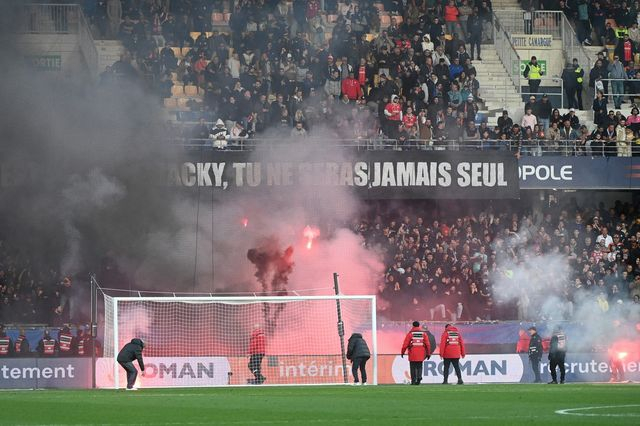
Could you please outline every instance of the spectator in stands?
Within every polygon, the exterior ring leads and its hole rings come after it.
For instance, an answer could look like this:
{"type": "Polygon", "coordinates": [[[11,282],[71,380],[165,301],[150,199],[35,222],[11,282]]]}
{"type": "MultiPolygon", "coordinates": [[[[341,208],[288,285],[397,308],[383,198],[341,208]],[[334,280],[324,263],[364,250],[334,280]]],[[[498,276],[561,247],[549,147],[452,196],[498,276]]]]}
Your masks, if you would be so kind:
{"type": "Polygon", "coordinates": [[[546,135],[547,142],[545,144],[546,150],[549,154],[553,155],[557,153],[559,149],[559,145],[562,138],[560,132],[559,126],[557,121],[554,121],[551,125],[551,127],[547,130],[546,135]]]}
{"type": "Polygon", "coordinates": [[[513,120],[509,117],[508,112],[507,110],[503,110],[502,115],[498,118],[497,123],[499,129],[502,134],[507,134],[511,129],[513,125],[513,120]]]}
{"type": "Polygon", "coordinates": [[[608,61],[606,64],[602,53],[599,53],[596,62],[593,67],[590,71],[589,78],[589,86],[596,91],[594,92],[601,91],[605,94],[609,93],[608,92],[608,61]]]}
{"type": "Polygon", "coordinates": [[[614,104],[616,109],[620,109],[623,100],[624,90],[624,81],[628,78],[623,65],[620,61],[619,55],[615,55],[614,60],[608,67],[608,78],[612,80],[611,83],[614,104]]]}
{"type": "Polygon", "coordinates": [[[631,40],[628,34],[625,34],[622,39],[619,39],[614,51],[614,55],[619,56],[620,60],[624,66],[628,66],[631,61],[633,61],[634,56],[637,52],[637,48],[631,40]]]}
{"type": "Polygon", "coordinates": [[[459,17],[460,13],[458,8],[456,6],[454,0],[448,0],[448,2],[444,9],[444,17],[446,25],[447,33],[449,35],[460,32],[459,17]]]}
{"type": "Polygon", "coordinates": [[[604,95],[602,91],[598,91],[594,100],[592,108],[594,112],[594,123],[597,125],[604,125],[606,120],[607,112],[607,99],[604,95]]]}
{"type": "Polygon", "coordinates": [[[590,17],[590,21],[593,27],[596,37],[596,42],[603,46],[605,45],[606,21],[606,16],[605,12],[601,7],[600,1],[596,1],[591,4],[590,17]]]}
{"type": "Polygon", "coordinates": [[[303,138],[307,137],[307,132],[304,128],[302,122],[296,122],[294,128],[291,130],[291,134],[290,132],[292,138],[303,138]]]}
{"type": "Polygon", "coordinates": [[[573,151],[573,147],[578,137],[576,130],[571,126],[571,120],[566,118],[565,117],[563,125],[560,129],[560,138],[562,142],[562,155],[570,155],[573,151]]]}
{"type": "Polygon", "coordinates": [[[542,130],[546,132],[549,127],[552,111],[552,107],[547,94],[543,94],[541,101],[538,105],[537,112],[536,116],[540,125],[542,126],[542,130]]]}
{"type": "Polygon", "coordinates": [[[222,119],[218,119],[215,124],[214,128],[210,131],[210,137],[213,141],[213,147],[219,149],[223,149],[227,147],[227,140],[229,137],[229,133],[227,129],[223,120],[222,119]]]}
{"type": "Polygon", "coordinates": [[[528,108],[527,108],[524,115],[522,119],[521,126],[524,129],[528,129],[533,130],[533,129],[538,123],[536,116],[532,114],[532,108],[530,107],[528,108]]]}

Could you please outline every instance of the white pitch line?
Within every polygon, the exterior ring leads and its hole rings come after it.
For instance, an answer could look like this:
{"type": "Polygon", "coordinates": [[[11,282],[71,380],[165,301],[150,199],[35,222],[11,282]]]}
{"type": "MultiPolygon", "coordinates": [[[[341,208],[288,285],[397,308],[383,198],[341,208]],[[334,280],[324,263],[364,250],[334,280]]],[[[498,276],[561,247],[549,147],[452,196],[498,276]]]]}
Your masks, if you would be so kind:
{"type": "Polygon", "coordinates": [[[589,411],[601,409],[616,408],[640,407],[640,404],[631,404],[629,405],[621,405],[599,406],[585,407],[564,409],[555,411],[556,414],[565,415],[581,416],[592,417],[640,417],[640,413],[583,413],[579,411],[589,411]]]}

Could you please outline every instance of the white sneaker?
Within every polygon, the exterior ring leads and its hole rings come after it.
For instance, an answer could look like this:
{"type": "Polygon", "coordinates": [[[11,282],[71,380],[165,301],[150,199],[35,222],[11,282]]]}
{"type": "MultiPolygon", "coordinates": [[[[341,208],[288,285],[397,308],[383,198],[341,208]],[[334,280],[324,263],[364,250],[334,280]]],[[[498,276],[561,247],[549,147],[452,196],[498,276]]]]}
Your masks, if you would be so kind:
{"type": "Polygon", "coordinates": [[[368,384],[365,382],[361,384],[364,386],[365,386],[368,384]]]}
{"type": "Polygon", "coordinates": [[[354,385],[357,386],[361,385],[361,383],[359,382],[355,382],[354,385]]]}
{"type": "Polygon", "coordinates": [[[127,391],[136,391],[139,389],[135,387],[132,388],[126,388],[127,391]]]}

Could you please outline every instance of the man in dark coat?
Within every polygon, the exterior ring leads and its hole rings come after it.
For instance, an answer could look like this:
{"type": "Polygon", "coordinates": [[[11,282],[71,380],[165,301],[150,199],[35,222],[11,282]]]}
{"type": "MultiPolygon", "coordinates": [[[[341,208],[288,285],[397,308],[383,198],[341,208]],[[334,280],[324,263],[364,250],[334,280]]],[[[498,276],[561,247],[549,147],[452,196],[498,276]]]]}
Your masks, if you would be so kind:
{"type": "Polygon", "coordinates": [[[537,332],[536,327],[531,326],[528,331],[531,337],[530,337],[528,350],[529,358],[534,374],[535,378],[534,383],[540,383],[541,381],[539,364],[542,356],[543,351],[542,340],[537,332]]]}
{"type": "Polygon", "coordinates": [[[560,384],[564,384],[565,380],[565,367],[566,345],[566,337],[561,328],[557,328],[553,333],[550,343],[549,354],[549,361],[550,359],[549,367],[552,379],[552,381],[548,384],[558,384],[557,377],[556,368],[560,368],[560,384]]]}
{"type": "Polygon", "coordinates": [[[117,361],[125,370],[127,374],[127,390],[138,390],[134,386],[138,374],[137,369],[133,366],[133,361],[137,360],[143,376],[144,376],[144,363],[142,355],[142,352],[144,348],[144,342],[138,338],[134,338],[122,348],[117,357],[117,361]]]}
{"type": "Polygon", "coordinates": [[[359,385],[360,383],[358,375],[358,370],[360,370],[363,386],[367,381],[366,364],[371,355],[367,344],[360,333],[353,333],[348,341],[348,347],[346,357],[352,361],[352,372],[354,379],[354,384],[359,385]]]}

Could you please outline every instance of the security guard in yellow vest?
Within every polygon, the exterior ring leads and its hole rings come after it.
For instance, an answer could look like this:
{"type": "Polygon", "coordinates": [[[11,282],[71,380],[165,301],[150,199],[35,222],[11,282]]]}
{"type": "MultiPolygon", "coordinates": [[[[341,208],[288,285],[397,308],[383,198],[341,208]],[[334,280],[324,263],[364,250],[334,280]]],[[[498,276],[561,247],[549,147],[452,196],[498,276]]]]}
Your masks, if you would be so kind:
{"type": "Polygon", "coordinates": [[[542,67],[538,64],[536,56],[532,56],[530,62],[526,66],[523,74],[525,78],[527,78],[529,82],[529,90],[530,94],[534,94],[538,93],[538,89],[541,83],[541,78],[544,74],[542,67]]]}
{"type": "Polygon", "coordinates": [[[627,28],[623,26],[618,26],[614,31],[617,39],[621,39],[625,37],[624,36],[629,34],[629,32],[627,28]]]}
{"type": "Polygon", "coordinates": [[[573,58],[573,66],[575,74],[576,80],[576,93],[578,105],[578,110],[583,110],[583,103],[582,96],[584,76],[584,70],[580,67],[576,58],[573,58]]]}

